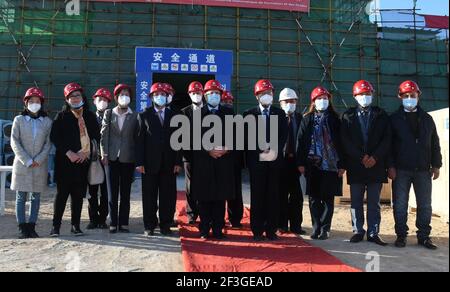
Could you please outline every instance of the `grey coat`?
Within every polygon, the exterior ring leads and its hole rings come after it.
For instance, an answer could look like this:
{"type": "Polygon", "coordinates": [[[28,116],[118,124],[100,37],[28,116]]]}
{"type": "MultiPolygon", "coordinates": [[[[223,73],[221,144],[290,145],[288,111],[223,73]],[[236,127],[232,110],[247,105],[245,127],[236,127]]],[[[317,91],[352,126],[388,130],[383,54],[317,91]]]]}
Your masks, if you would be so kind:
{"type": "Polygon", "coordinates": [[[135,163],[135,132],[137,124],[137,113],[127,114],[121,131],[119,128],[118,115],[112,110],[107,110],[104,115],[101,132],[100,148],[102,157],[107,156],[109,160],[116,161],[118,157],[121,163],[135,163]]]}
{"type": "Polygon", "coordinates": [[[35,137],[33,140],[33,120],[28,116],[20,115],[14,119],[11,136],[11,146],[14,152],[15,156],[12,175],[11,190],[25,192],[34,192],[39,193],[43,192],[47,189],[48,169],[48,156],[51,148],[50,135],[52,124],[51,118],[46,117],[42,117],[35,121],[36,128],[35,137]],[[39,167],[31,168],[29,166],[32,161],[38,162],[39,167]]]}

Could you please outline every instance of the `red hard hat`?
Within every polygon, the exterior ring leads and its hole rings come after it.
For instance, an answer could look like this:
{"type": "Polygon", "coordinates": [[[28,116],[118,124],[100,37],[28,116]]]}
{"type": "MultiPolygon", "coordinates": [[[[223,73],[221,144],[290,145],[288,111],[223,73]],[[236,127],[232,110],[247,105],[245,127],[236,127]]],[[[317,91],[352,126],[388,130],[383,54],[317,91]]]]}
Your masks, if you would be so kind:
{"type": "Polygon", "coordinates": [[[158,83],[154,83],[151,87],[149,95],[151,95],[156,92],[159,91],[161,91],[166,92],[165,87],[163,83],[157,82],[158,83]]]}
{"type": "Polygon", "coordinates": [[[228,91],[224,91],[222,97],[222,101],[234,101],[234,98],[232,94],[230,94],[232,93],[228,91]]]}
{"type": "Polygon", "coordinates": [[[361,80],[357,82],[356,82],[353,87],[353,96],[356,96],[365,93],[373,93],[374,91],[374,89],[371,83],[365,80],[361,80]]]}
{"type": "Polygon", "coordinates": [[[83,92],[83,89],[79,84],[75,83],[70,83],[66,85],[64,89],[64,95],[66,99],[68,98],[70,94],[76,91],[80,91],[83,92]]]}
{"type": "Polygon", "coordinates": [[[262,92],[269,90],[274,90],[274,88],[271,82],[268,80],[262,79],[264,80],[260,80],[255,84],[254,91],[255,96],[262,92]]]}
{"type": "Polygon", "coordinates": [[[110,91],[106,88],[101,88],[96,91],[96,92],[93,96],[94,100],[96,97],[100,97],[104,98],[110,102],[112,101],[112,96],[110,91]]]}
{"type": "Polygon", "coordinates": [[[175,95],[175,91],[171,84],[167,83],[163,83],[163,85],[165,92],[166,92],[171,95],[173,95],[171,96],[175,95]]]}
{"type": "Polygon", "coordinates": [[[398,91],[399,96],[406,93],[417,92],[420,96],[421,92],[421,91],[418,84],[415,82],[411,80],[407,80],[400,84],[399,89],[399,93],[398,91]]]}
{"type": "Polygon", "coordinates": [[[118,84],[114,89],[114,96],[118,96],[122,90],[126,89],[130,91],[130,95],[132,91],[132,89],[129,85],[125,84],[118,84]]]}
{"type": "Polygon", "coordinates": [[[203,87],[201,83],[197,81],[192,82],[189,86],[188,93],[197,92],[199,91],[203,92],[203,87]]]}
{"type": "Polygon", "coordinates": [[[219,81],[215,80],[211,80],[207,82],[204,87],[204,91],[205,93],[209,91],[216,90],[222,92],[223,92],[223,90],[222,86],[219,81]]]}
{"type": "Polygon", "coordinates": [[[45,96],[41,89],[40,89],[36,87],[30,87],[26,92],[24,98],[23,96],[23,101],[26,102],[32,97],[39,97],[41,101],[41,103],[44,103],[45,96]]]}
{"type": "Polygon", "coordinates": [[[329,91],[325,88],[321,86],[317,86],[319,87],[314,88],[312,92],[311,93],[311,101],[314,102],[319,96],[326,95],[330,98],[332,97],[329,91]]]}

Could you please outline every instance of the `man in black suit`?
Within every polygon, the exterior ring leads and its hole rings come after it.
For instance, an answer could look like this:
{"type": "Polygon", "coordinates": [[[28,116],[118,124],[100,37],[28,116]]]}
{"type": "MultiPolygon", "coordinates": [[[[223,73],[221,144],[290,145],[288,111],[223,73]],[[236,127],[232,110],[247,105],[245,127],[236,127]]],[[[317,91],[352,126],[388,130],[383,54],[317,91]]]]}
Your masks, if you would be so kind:
{"type": "MultiPolygon", "coordinates": [[[[191,187],[192,179],[192,151],[188,150],[184,150],[183,153],[185,175],[186,193],[186,197],[187,203],[186,208],[189,224],[194,224],[199,216],[198,203],[194,198],[191,187]]],[[[203,86],[199,81],[194,81],[189,85],[188,92],[192,102],[192,104],[182,109],[182,113],[186,116],[192,121],[193,117],[193,112],[196,110],[201,110],[203,107],[203,86]]],[[[192,126],[191,128],[191,135],[192,133],[192,126]]]]}
{"type": "Polygon", "coordinates": [[[163,83],[155,83],[151,88],[150,95],[152,99],[154,106],[149,108],[144,112],[139,114],[136,132],[136,145],[137,171],[142,174],[143,207],[145,231],[145,236],[150,236],[154,235],[154,231],[158,224],[157,211],[159,210],[159,221],[160,231],[162,235],[169,235],[172,233],[170,229],[175,212],[176,204],[176,176],[181,170],[181,153],[173,150],[170,144],[170,138],[172,134],[176,129],[170,127],[170,121],[174,114],[170,109],[166,108],[167,98],[168,93],[164,89],[163,83]],[[159,209],[158,207],[158,197],[159,198],[159,209]]]}
{"type": "MultiPolygon", "coordinates": [[[[278,225],[279,209],[280,200],[279,195],[281,172],[283,165],[283,159],[282,150],[286,142],[287,136],[287,123],[286,114],[280,109],[272,105],[274,93],[274,88],[269,80],[259,80],[255,86],[255,96],[259,103],[258,106],[247,111],[244,115],[245,117],[252,116],[257,120],[259,116],[263,116],[266,135],[266,142],[270,143],[270,116],[276,116],[278,120],[278,152],[273,149],[268,149],[263,145],[259,145],[256,141],[256,150],[252,149],[247,145],[246,153],[247,163],[250,173],[251,195],[251,228],[256,241],[264,240],[263,236],[264,232],[269,240],[275,240],[278,238],[276,234],[278,225]]],[[[258,124],[256,128],[256,133],[249,133],[247,128],[246,137],[250,137],[258,140],[258,124]]]]}
{"type": "MultiPolygon", "coordinates": [[[[215,135],[210,147],[203,145],[200,150],[194,149],[192,152],[192,174],[194,178],[191,185],[193,190],[194,198],[198,201],[200,220],[199,230],[201,238],[205,239],[209,238],[211,229],[213,237],[219,240],[224,238],[223,231],[225,224],[225,205],[227,200],[233,200],[235,191],[234,180],[229,178],[234,178],[235,161],[234,150],[226,146],[225,136],[225,120],[226,116],[234,116],[233,110],[221,106],[220,104],[222,87],[218,81],[214,80],[210,80],[204,85],[205,95],[207,104],[201,109],[201,115],[202,121],[206,118],[214,116],[221,120],[222,128],[222,142],[217,141],[215,135]]],[[[202,135],[211,129],[208,127],[202,127],[201,131],[202,135]]]]}
{"type": "Polygon", "coordinates": [[[302,119],[302,115],[296,111],[298,97],[295,91],[289,88],[286,88],[281,91],[279,98],[281,108],[284,110],[288,121],[288,136],[286,144],[283,150],[284,158],[284,164],[281,177],[280,192],[281,197],[280,204],[279,229],[282,233],[292,232],[301,235],[306,234],[302,229],[303,215],[302,217],[303,203],[303,195],[300,186],[299,174],[296,164],[296,139],[298,130],[302,119]]]}

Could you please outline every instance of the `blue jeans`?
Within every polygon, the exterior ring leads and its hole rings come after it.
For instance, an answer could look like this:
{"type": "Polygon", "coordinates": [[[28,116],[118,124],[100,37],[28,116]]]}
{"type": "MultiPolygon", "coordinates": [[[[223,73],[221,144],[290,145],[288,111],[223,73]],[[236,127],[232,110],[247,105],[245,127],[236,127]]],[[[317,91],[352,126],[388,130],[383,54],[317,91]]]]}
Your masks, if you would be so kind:
{"type": "Polygon", "coordinates": [[[431,226],[432,210],[432,182],[431,173],[428,171],[411,171],[397,170],[397,176],[393,183],[394,219],[395,217],[395,229],[397,236],[406,238],[409,229],[407,225],[408,215],[408,206],[410,189],[413,185],[415,193],[417,205],[417,214],[416,218],[417,236],[418,240],[421,241],[428,239],[432,230],[431,226]]]}
{"type": "Polygon", "coordinates": [[[382,183],[372,183],[368,184],[350,184],[351,200],[351,208],[353,232],[356,234],[365,234],[364,226],[365,222],[364,211],[364,198],[367,191],[367,218],[368,236],[373,237],[379,234],[381,219],[380,192],[381,194],[382,183]]]}
{"type": "MultiPolygon", "coordinates": [[[[16,197],[16,215],[17,221],[19,224],[23,224],[27,223],[26,220],[26,213],[25,208],[27,199],[27,195],[30,193],[24,192],[17,192],[16,197]]],[[[40,206],[40,193],[31,193],[30,199],[31,203],[29,213],[30,211],[30,215],[28,223],[30,223],[34,224],[37,222],[40,206]]]]}

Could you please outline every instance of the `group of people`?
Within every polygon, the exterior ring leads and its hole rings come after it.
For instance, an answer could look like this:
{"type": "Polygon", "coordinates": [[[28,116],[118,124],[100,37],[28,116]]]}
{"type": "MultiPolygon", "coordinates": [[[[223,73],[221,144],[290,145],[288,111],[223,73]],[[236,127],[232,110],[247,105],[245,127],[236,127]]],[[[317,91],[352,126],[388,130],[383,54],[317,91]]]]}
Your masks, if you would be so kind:
{"type": "MultiPolygon", "coordinates": [[[[265,127],[267,143],[276,136],[278,143],[277,153],[272,149],[230,149],[222,145],[209,149],[173,149],[170,139],[177,128],[171,126],[171,119],[180,113],[189,119],[192,133],[196,112],[203,119],[213,114],[225,124],[226,117],[236,115],[233,109],[234,97],[216,80],[210,80],[204,86],[199,82],[191,82],[188,91],[192,104],[178,112],[171,106],[175,91],[169,83],[154,83],[148,93],[153,104],[140,114],[129,109],[133,94],[131,86],[118,84],[113,93],[102,87],[93,96],[96,113],[90,111],[84,90],[78,83],[70,83],[64,88],[65,105],[52,122],[44,110],[45,96],[39,88],[30,88],[23,98],[25,110],[14,119],[11,144],[15,154],[11,189],[17,191],[17,217],[21,238],[38,237],[35,228],[38,217],[40,197],[46,186],[48,155],[53,143],[55,147],[55,179],[57,187],[51,236],[59,237],[62,219],[69,195],[71,199],[71,232],[77,236],[82,235],[80,220],[84,196],[89,192],[89,229],[109,229],[110,233],[129,233],[130,196],[135,170],[142,175],[143,218],[146,236],[153,236],[158,226],[162,235],[170,235],[176,223],[174,219],[177,197],[176,176],[185,170],[188,224],[198,224],[200,238],[225,240],[224,229],[228,220],[232,228],[241,228],[244,208],[242,196],[242,169],[248,168],[250,176],[251,206],[250,226],[255,241],[277,240],[280,233],[306,234],[303,228],[303,196],[308,194],[312,225],[311,239],[324,240],[329,239],[334,209],[334,199],[343,193],[343,176],[347,173],[347,182],[350,186],[353,235],[349,242],[356,243],[366,239],[384,247],[387,243],[379,236],[381,219],[380,195],[383,184],[392,179],[396,239],[395,246],[406,247],[409,189],[414,186],[417,203],[417,243],[429,249],[437,249],[430,236],[432,211],[431,200],[432,179],[438,179],[442,162],[439,140],[433,119],[419,105],[421,91],[417,83],[409,80],[401,83],[397,94],[401,104],[399,109],[390,116],[382,109],[373,105],[374,87],[366,80],[355,82],[353,93],[356,105],[339,116],[333,105],[333,95],[321,85],[312,91],[309,110],[303,115],[296,110],[299,98],[294,90],[285,87],[279,94],[280,107],[274,105],[275,88],[269,80],[258,80],[253,91],[258,104],[244,113],[244,117],[262,118],[265,123],[256,125],[265,127]],[[100,160],[107,178],[100,185],[89,185],[88,178],[92,161],[100,160]],[[30,217],[27,224],[24,204],[31,193],[30,217]],[[278,119],[278,132],[270,132],[270,122],[274,116],[278,119]],[[367,193],[367,231],[365,227],[364,200],[367,193]],[[301,177],[306,180],[306,188],[301,187],[301,177]],[[110,109],[114,99],[116,106],[110,109]]],[[[210,128],[202,127],[200,131],[204,135],[210,128]]]]}

